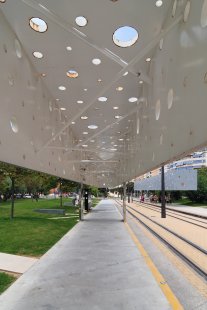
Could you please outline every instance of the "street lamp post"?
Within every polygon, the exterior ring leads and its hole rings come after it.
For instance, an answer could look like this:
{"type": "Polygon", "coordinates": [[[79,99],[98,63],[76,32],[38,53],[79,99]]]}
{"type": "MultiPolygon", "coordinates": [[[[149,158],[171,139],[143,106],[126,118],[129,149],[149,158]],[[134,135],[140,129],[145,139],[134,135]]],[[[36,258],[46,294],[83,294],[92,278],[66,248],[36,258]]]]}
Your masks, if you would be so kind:
{"type": "Polygon", "coordinates": [[[60,190],[60,208],[62,208],[62,181],[60,178],[60,188],[59,186],[60,190]]]}
{"type": "Polygon", "coordinates": [[[164,170],[164,166],[162,166],[161,169],[161,218],[166,218],[166,208],[165,193],[165,179],[164,170]]]}

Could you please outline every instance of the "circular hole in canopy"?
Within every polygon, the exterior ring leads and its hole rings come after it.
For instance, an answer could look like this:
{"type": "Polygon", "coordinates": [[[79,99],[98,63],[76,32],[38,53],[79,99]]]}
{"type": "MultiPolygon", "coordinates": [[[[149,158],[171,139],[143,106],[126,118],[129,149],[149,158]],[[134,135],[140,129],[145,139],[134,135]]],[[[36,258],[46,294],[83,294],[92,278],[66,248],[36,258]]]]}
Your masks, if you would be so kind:
{"type": "Polygon", "coordinates": [[[16,133],[19,131],[19,130],[16,118],[14,117],[12,117],[10,121],[10,125],[13,132],[16,133]]]}
{"type": "Polygon", "coordinates": [[[36,58],[40,59],[43,58],[43,54],[41,52],[35,51],[34,53],[33,51],[33,56],[36,58]]]}
{"type": "Polygon", "coordinates": [[[168,93],[168,109],[171,109],[173,102],[173,89],[170,89],[168,93]]]}
{"type": "Polygon", "coordinates": [[[138,99],[136,97],[132,97],[127,100],[132,103],[137,102],[138,99]]]}
{"type": "Polygon", "coordinates": [[[203,28],[207,26],[207,0],[204,0],[203,3],[201,14],[201,27],[203,27],[203,28]]]}
{"type": "Polygon", "coordinates": [[[74,70],[71,70],[67,71],[66,75],[71,78],[77,78],[78,76],[78,72],[74,70]]]}
{"type": "Polygon", "coordinates": [[[16,38],[14,43],[16,55],[19,59],[22,57],[22,51],[21,46],[18,40],[16,38]]]}
{"type": "Polygon", "coordinates": [[[123,89],[123,87],[121,86],[119,86],[115,89],[118,91],[122,91],[123,89]]]}
{"type": "Polygon", "coordinates": [[[101,102],[106,102],[107,101],[107,97],[100,97],[97,99],[101,102]]]}
{"type": "Polygon", "coordinates": [[[1,3],[5,3],[7,1],[5,0],[0,0],[1,3]]]}
{"type": "Polygon", "coordinates": [[[82,27],[86,26],[88,22],[86,18],[83,16],[79,16],[77,17],[76,17],[75,21],[78,26],[82,27]]]}
{"type": "Polygon", "coordinates": [[[156,120],[159,120],[160,116],[161,107],[160,100],[157,100],[155,110],[155,114],[156,120]]]}
{"type": "Polygon", "coordinates": [[[97,58],[94,58],[92,61],[92,62],[94,65],[98,65],[101,64],[101,60],[97,58]]]}
{"type": "Polygon", "coordinates": [[[62,91],[66,90],[66,87],[61,85],[62,86],[57,87],[60,88],[58,89],[62,91]]]}
{"type": "Polygon", "coordinates": [[[128,75],[128,71],[126,71],[123,75],[123,76],[127,76],[128,75]]]}
{"type": "Polygon", "coordinates": [[[96,125],[89,125],[88,128],[94,130],[98,128],[98,126],[96,125]]]}
{"type": "Polygon", "coordinates": [[[119,28],[114,32],[113,37],[113,41],[117,46],[122,47],[129,47],[136,43],[137,39],[138,41],[138,35],[139,37],[137,30],[132,27],[128,26],[124,26],[119,28]]]}
{"type": "Polygon", "coordinates": [[[161,0],[157,0],[156,3],[156,7],[161,7],[163,5],[163,1],[161,0]]]}
{"type": "Polygon", "coordinates": [[[29,22],[30,26],[34,31],[42,33],[46,31],[48,28],[47,23],[43,20],[37,17],[32,17],[34,18],[31,18],[29,22]]]}

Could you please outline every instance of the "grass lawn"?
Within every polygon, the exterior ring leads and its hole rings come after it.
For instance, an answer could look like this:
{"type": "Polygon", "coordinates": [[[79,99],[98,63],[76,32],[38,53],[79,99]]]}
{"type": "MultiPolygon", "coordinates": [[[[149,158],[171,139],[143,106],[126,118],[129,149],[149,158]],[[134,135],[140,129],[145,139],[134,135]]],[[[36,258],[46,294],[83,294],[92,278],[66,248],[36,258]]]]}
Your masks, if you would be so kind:
{"type": "Polygon", "coordinates": [[[101,198],[93,198],[92,201],[92,207],[95,207],[101,200],[101,198]]]}
{"type": "Polygon", "coordinates": [[[207,202],[201,203],[197,203],[193,202],[187,198],[183,198],[181,199],[176,201],[175,204],[185,205],[187,206],[196,207],[200,207],[207,208],[207,202]]]}
{"type": "Polygon", "coordinates": [[[10,286],[16,279],[16,278],[12,276],[2,272],[0,272],[0,294],[10,286]]]}
{"type": "MultiPolygon", "coordinates": [[[[37,202],[30,199],[24,199],[22,200],[16,200],[14,210],[14,219],[10,221],[10,208],[11,202],[4,202],[0,204],[0,252],[20,255],[37,257],[42,255],[50,248],[69,230],[77,223],[79,216],[75,217],[72,215],[78,215],[78,208],[72,207],[64,207],[64,208],[68,214],[69,218],[62,219],[63,215],[51,214],[43,214],[32,211],[37,208],[59,208],[59,199],[50,199],[52,200],[41,199],[37,202]],[[61,219],[49,219],[55,217],[61,219]]],[[[63,202],[67,202],[71,201],[69,197],[63,200],[63,202]]]]}

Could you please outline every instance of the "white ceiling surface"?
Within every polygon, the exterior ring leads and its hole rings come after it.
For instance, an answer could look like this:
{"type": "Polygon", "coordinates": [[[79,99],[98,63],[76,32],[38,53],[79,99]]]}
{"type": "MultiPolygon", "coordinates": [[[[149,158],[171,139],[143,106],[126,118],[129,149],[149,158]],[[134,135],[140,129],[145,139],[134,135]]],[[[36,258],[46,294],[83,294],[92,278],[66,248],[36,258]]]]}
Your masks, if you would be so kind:
{"type": "Polygon", "coordinates": [[[163,4],[160,8],[156,7],[155,0],[119,0],[115,2],[108,0],[62,0],[56,1],[36,0],[8,0],[4,3],[0,3],[0,102],[1,106],[0,123],[0,160],[82,182],[99,186],[114,186],[138,176],[191,150],[207,143],[207,106],[206,102],[207,92],[207,27],[201,26],[201,15],[207,18],[207,1],[163,0],[163,4]],[[112,40],[112,35],[119,26],[133,26],[139,33],[138,41],[132,46],[127,48],[117,47],[112,40]],[[39,17],[46,21],[49,29],[44,33],[37,33],[29,27],[30,17],[39,17]],[[82,15],[87,18],[88,24],[84,27],[76,26],[75,18],[82,15]],[[78,79],[67,78],[66,72],[71,68],[79,73],[78,79]],[[22,57],[18,58],[15,51],[15,40],[21,43],[22,57]],[[10,125],[12,118],[18,124],[18,132],[13,132],[10,125]],[[43,59],[36,59],[32,54],[35,50],[44,53],[43,59]],[[97,66],[91,63],[94,58],[101,58],[101,64],[97,66]],[[188,17],[184,22],[183,17],[186,12],[186,4],[190,9],[188,17]],[[138,97],[138,102],[132,103],[128,102],[129,97],[138,97]],[[108,98],[107,102],[98,102],[100,95],[108,98]],[[95,131],[87,128],[92,124],[99,126],[95,131]],[[57,88],[62,84],[67,90],[61,91],[57,88]],[[88,116],[88,120],[81,120],[80,116],[88,116]],[[67,51],[66,46],[71,46],[73,51],[67,51]],[[115,89],[119,86],[124,88],[120,92],[115,89]],[[146,62],[146,57],[151,57],[151,62],[146,62]],[[122,119],[115,119],[115,115],[120,115],[122,119]],[[163,38],[163,48],[159,45],[163,38]],[[119,110],[114,110],[113,106],[118,106],[119,110]],[[84,103],[76,103],[80,99],[84,103]],[[128,70],[128,75],[122,76],[128,70]],[[67,110],[61,111],[61,106],[67,110]],[[175,14],[171,11],[176,8],[175,14]],[[143,84],[138,83],[143,79],[143,84]]]}

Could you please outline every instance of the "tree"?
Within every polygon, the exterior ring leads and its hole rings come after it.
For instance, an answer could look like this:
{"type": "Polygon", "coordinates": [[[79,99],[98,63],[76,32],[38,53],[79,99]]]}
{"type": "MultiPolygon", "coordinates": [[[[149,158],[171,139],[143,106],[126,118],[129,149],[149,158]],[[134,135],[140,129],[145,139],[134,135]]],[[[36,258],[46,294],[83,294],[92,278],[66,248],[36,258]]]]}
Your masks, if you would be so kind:
{"type": "Polygon", "coordinates": [[[24,177],[25,173],[25,169],[9,164],[2,162],[0,162],[0,171],[2,175],[6,178],[10,178],[11,182],[11,188],[10,186],[11,193],[10,191],[11,201],[11,209],[10,218],[13,219],[14,215],[14,199],[15,185],[15,181],[21,181],[23,175],[24,177]]]}
{"type": "Polygon", "coordinates": [[[1,193],[3,193],[5,200],[11,197],[11,214],[10,216],[12,220],[14,216],[14,204],[15,192],[23,192],[27,191],[28,193],[33,194],[39,192],[43,193],[48,193],[49,189],[56,187],[58,182],[58,178],[47,174],[16,166],[2,162],[0,162],[0,179],[1,193]]]}
{"type": "Polygon", "coordinates": [[[68,193],[69,192],[76,192],[80,186],[79,183],[78,183],[74,181],[63,179],[61,179],[61,184],[62,182],[61,189],[62,187],[62,192],[68,193]]]}
{"type": "Polygon", "coordinates": [[[203,167],[203,168],[198,169],[198,187],[197,191],[186,191],[186,196],[193,202],[207,202],[207,167],[203,167]]]}

